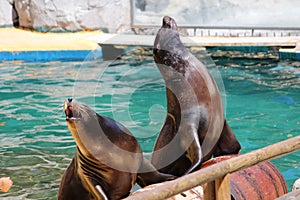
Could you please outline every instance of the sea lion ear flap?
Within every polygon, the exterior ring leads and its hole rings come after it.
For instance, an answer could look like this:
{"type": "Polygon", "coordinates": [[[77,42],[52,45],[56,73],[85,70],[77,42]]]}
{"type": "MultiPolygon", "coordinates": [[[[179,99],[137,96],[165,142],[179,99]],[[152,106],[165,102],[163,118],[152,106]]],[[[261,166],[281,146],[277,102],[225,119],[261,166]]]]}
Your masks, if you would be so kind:
{"type": "Polygon", "coordinates": [[[225,120],[223,129],[220,137],[216,148],[213,153],[213,154],[215,157],[223,155],[234,154],[238,154],[241,148],[240,144],[237,139],[230,127],[225,120]]]}

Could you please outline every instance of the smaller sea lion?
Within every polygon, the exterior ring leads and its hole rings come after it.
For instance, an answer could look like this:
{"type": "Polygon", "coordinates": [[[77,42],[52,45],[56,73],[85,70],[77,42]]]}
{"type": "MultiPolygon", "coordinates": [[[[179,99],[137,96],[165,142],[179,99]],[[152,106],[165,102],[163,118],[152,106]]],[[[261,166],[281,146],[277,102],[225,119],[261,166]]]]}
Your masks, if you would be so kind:
{"type": "Polygon", "coordinates": [[[58,200],[77,200],[93,199],[112,200],[118,200],[129,195],[130,191],[137,181],[141,187],[155,183],[173,179],[175,177],[157,172],[155,168],[144,158],[139,144],[133,135],[124,126],[112,119],[102,116],[98,114],[86,105],[73,99],[67,99],[64,104],[64,108],[68,127],[74,138],[76,143],[76,153],[71,163],[65,172],[60,184],[58,195],[58,200]]]}

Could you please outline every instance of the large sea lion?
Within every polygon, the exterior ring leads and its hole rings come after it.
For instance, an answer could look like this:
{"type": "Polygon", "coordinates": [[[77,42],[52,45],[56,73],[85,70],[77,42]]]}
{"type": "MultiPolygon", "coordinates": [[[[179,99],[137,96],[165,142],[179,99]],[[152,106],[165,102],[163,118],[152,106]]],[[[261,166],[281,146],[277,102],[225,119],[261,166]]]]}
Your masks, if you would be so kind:
{"type": "Polygon", "coordinates": [[[67,124],[70,131],[75,140],[76,146],[76,153],[71,163],[65,172],[60,184],[58,195],[58,199],[73,200],[97,199],[102,200],[118,200],[127,196],[135,183],[138,182],[142,187],[151,184],[174,178],[169,175],[165,175],[160,173],[143,157],[141,148],[134,136],[123,126],[114,120],[107,117],[102,116],[98,114],[86,105],[73,99],[67,99],[64,104],[67,124]]]}
{"type": "Polygon", "coordinates": [[[180,39],[176,22],[170,17],[164,16],[162,26],[158,32],[154,44],[153,53],[154,59],[161,73],[166,85],[167,103],[167,115],[163,126],[157,139],[152,157],[152,163],[159,171],[179,176],[189,173],[196,169],[201,163],[207,160],[213,155],[215,156],[238,153],[241,147],[235,136],[224,118],[224,114],[221,95],[215,82],[208,70],[182,43],[180,39]]]}

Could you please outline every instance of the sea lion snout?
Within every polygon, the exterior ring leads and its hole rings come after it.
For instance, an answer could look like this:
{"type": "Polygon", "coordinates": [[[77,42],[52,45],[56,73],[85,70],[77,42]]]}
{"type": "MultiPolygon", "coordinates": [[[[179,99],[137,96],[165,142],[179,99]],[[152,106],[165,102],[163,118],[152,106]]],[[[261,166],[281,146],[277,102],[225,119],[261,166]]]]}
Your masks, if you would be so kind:
{"type": "Polygon", "coordinates": [[[72,99],[69,99],[65,101],[64,104],[64,109],[66,117],[66,120],[69,120],[73,118],[73,106],[71,105],[72,99]]]}
{"type": "Polygon", "coordinates": [[[173,30],[177,30],[177,25],[174,19],[168,16],[165,16],[163,19],[163,23],[162,27],[165,28],[173,30]]]}
{"type": "Polygon", "coordinates": [[[80,114],[77,110],[76,112],[76,107],[79,107],[77,106],[76,105],[76,101],[71,98],[67,98],[69,99],[65,100],[64,105],[64,109],[66,117],[67,122],[68,121],[72,121],[80,118],[79,116],[80,114]]]}

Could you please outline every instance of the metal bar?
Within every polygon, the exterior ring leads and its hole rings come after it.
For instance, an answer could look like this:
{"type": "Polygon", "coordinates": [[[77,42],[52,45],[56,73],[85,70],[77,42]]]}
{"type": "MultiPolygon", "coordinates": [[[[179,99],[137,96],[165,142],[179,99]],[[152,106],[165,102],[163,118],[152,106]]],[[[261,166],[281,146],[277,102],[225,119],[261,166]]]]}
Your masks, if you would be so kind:
{"type": "MultiPolygon", "coordinates": [[[[282,30],[286,31],[291,30],[300,30],[300,27],[266,27],[268,26],[264,27],[258,26],[257,27],[253,26],[205,26],[197,25],[199,26],[193,25],[186,25],[178,24],[179,29],[180,28],[191,29],[235,29],[250,30],[254,29],[255,30],[282,30]]],[[[144,24],[137,24],[139,25],[133,23],[132,28],[160,28],[161,26],[162,25],[144,24]]]]}

